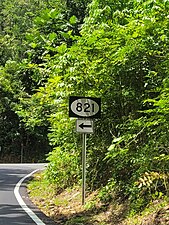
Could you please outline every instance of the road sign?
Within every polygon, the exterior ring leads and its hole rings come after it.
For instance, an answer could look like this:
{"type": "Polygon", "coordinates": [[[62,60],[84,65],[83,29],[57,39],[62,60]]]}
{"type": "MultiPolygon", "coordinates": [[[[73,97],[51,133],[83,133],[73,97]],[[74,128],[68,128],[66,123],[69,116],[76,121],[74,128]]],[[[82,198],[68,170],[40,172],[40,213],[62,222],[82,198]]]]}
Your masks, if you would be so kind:
{"type": "Polygon", "coordinates": [[[86,173],[86,142],[87,134],[89,133],[93,133],[93,121],[88,119],[99,118],[101,117],[101,98],[86,97],[70,96],[69,101],[69,115],[70,117],[81,118],[85,118],[76,120],[76,131],[80,133],[82,133],[82,141],[83,139],[82,148],[82,205],[86,204],[85,203],[85,193],[86,173]]]}
{"type": "Polygon", "coordinates": [[[99,98],[86,97],[70,96],[69,103],[69,115],[70,117],[89,118],[100,118],[101,114],[101,99],[99,98]]]}
{"type": "Polygon", "coordinates": [[[93,126],[93,121],[91,120],[85,120],[79,119],[77,120],[76,121],[76,131],[80,133],[93,133],[93,129],[94,131],[93,126]]]}

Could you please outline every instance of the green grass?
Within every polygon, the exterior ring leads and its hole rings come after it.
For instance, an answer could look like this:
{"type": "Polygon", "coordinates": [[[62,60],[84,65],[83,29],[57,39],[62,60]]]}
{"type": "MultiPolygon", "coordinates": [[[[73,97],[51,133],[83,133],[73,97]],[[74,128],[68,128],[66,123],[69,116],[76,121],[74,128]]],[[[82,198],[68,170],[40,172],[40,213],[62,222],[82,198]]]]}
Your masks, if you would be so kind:
{"type": "Polygon", "coordinates": [[[49,197],[54,195],[55,192],[54,185],[52,185],[44,179],[43,178],[43,172],[42,174],[38,173],[39,174],[34,175],[34,179],[30,181],[28,185],[27,186],[28,190],[29,190],[31,198],[32,197],[45,198],[49,198],[49,197]]]}

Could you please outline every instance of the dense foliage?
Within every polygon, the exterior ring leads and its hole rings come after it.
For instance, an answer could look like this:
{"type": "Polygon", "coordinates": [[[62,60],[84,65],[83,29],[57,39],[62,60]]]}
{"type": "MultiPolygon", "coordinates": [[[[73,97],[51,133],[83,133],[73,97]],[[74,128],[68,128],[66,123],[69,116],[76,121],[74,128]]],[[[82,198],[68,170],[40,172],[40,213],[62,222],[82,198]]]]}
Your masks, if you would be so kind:
{"type": "Polygon", "coordinates": [[[1,3],[3,16],[0,22],[2,26],[0,33],[1,53],[0,93],[1,97],[0,108],[0,123],[1,129],[0,144],[5,154],[13,153],[17,155],[19,151],[25,149],[28,158],[32,158],[32,148],[36,153],[40,151],[41,158],[52,148],[47,157],[49,164],[46,174],[46,178],[61,188],[73,185],[81,180],[81,136],[74,132],[75,120],[68,117],[68,103],[70,95],[98,97],[102,98],[102,118],[94,121],[95,125],[95,134],[88,135],[87,146],[87,183],[89,189],[102,188],[100,198],[106,202],[111,196],[112,190],[117,192],[121,197],[130,199],[136,210],[138,210],[151,200],[168,195],[169,181],[168,131],[169,121],[168,116],[169,78],[169,5],[169,1],[136,0],[132,1],[128,0],[100,0],[84,1],[78,0],[60,1],[15,1],[9,3],[5,0],[1,3]],[[15,6],[18,2],[22,5],[20,10],[15,6]],[[29,23],[25,23],[29,18],[29,23]]]}

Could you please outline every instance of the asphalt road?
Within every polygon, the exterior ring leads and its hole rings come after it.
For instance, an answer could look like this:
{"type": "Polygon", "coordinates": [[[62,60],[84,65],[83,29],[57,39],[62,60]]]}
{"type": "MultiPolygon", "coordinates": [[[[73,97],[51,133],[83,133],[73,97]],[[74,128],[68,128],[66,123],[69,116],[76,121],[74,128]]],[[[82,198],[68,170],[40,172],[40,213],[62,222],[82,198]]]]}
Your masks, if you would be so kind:
{"type": "MultiPolygon", "coordinates": [[[[45,223],[45,216],[42,223],[38,223],[34,222],[30,216],[25,212],[21,203],[19,204],[14,193],[14,189],[16,189],[16,185],[21,179],[35,170],[44,168],[44,164],[0,164],[0,225],[36,225],[36,224],[40,225],[40,224],[44,225],[53,224],[49,222],[45,223]]],[[[26,204],[26,206],[27,206],[33,210],[33,207],[29,200],[24,199],[25,195],[23,186],[22,188],[19,188],[19,193],[26,204]]],[[[36,215],[39,217],[41,213],[37,210],[38,211],[34,210],[36,215]]]]}

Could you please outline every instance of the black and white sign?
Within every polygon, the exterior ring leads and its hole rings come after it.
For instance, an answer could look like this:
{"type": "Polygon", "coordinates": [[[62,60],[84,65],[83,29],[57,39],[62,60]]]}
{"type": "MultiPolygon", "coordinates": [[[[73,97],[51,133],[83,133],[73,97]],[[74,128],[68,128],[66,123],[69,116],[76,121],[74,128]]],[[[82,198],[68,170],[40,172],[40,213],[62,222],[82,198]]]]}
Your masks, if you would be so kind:
{"type": "Polygon", "coordinates": [[[101,116],[101,98],[86,97],[70,96],[69,101],[69,116],[71,117],[82,118],[84,119],[77,119],[76,122],[76,131],[82,133],[82,205],[86,204],[85,203],[85,189],[86,171],[86,137],[88,133],[93,133],[93,120],[90,119],[96,118],[100,118],[101,116]]]}
{"type": "Polygon", "coordinates": [[[69,115],[70,117],[91,118],[100,118],[101,114],[101,100],[100,98],[84,97],[71,96],[69,100],[69,115]]]}
{"type": "Polygon", "coordinates": [[[76,132],[83,133],[93,133],[93,122],[94,121],[90,120],[77,119],[76,122],[76,132]]]}

